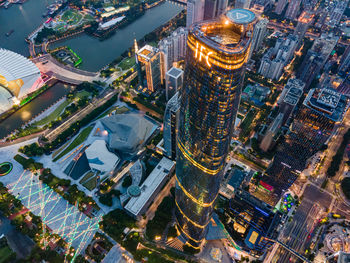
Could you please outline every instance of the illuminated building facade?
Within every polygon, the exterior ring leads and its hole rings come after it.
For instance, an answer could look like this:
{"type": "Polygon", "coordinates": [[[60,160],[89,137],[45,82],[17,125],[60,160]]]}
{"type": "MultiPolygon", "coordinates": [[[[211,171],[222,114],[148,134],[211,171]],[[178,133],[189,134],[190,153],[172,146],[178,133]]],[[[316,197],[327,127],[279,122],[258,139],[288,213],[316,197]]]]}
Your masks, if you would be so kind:
{"type": "Polygon", "coordinates": [[[149,45],[146,45],[139,50],[138,49],[137,56],[137,62],[143,64],[145,67],[146,74],[147,88],[149,92],[153,92],[159,88],[162,82],[162,76],[161,55],[159,51],[160,50],[149,45]]]}
{"type": "Polygon", "coordinates": [[[180,99],[177,91],[176,94],[167,102],[166,109],[164,115],[164,122],[163,120],[164,126],[163,135],[165,155],[172,160],[176,160],[176,145],[178,129],[178,117],[180,105],[180,99]]]}
{"type": "Polygon", "coordinates": [[[277,239],[279,233],[278,228],[282,219],[282,213],[278,211],[273,211],[273,207],[272,207],[251,195],[247,192],[241,190],[236,193],[234,198],[230,199],[228,207],[226,211],[226,216],[232,219],[227,221],[225,227],[232,237],[237,245],[244,251],[248,252],[251,256],[261,256],[273,243],[271,240],[277,239]]]}
{"type": "Polygon", "coordinates": [[[277,198],[275,201],[277,201],[284,190],[288,189],[294,182],[300,173],[305,169],[308,159],[314,155],[319,150],[324,143],[325,145],[337,126],[342,120],[348,104],[346,97],[333,89],[323,88],[325,89],[311,89],[295,117],[291,125],[290,130],[280,148],[276,154],[272,164],[267,171],[267,176],[263,177],[263,181],[271,186],[277,198]]]}
{"type": "Polygon", "coordinates": [[[253,12],[243,9],[234,9],[226,13],[224,18],[194,24],[190,29],[187,42],[186,67],[184,77],[184,86],[180,91],[180,105],[177,159],[176,172],[176,217],[179,229],[189,245],[199,248],[204,241],[207,228],[213,209],[213,205],[218,194],[223,174],[223,168],[228,151],[241,93],[241,86],[245,69],[245,65],[249,56],[251,41],[255,16],[253,12]]]}

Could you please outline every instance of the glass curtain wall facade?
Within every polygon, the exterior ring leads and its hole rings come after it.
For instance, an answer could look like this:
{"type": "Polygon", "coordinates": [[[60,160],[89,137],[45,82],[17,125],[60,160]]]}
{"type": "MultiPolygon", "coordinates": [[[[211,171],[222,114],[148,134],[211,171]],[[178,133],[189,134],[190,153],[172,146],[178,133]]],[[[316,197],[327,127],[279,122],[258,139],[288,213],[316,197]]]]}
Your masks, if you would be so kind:
{"type": "Polygon", "coordinates": [[[211,21],[194,24],[190,29],[187,42],[186,64],[183,87],[180,91],[180,102],[179,129],[177,143],[176,188],[176,216],[178,228],[189,245],[199,249],[205,238],[206,231],[213,209],[223,175],[223,168],[227,154],[240,99],[242,82],[244,76],[245,66],[250,51],[252,28],[255,17],[253,13],[249,11],[253,18],[244,24],[239,24],[226,17],[211,21]]]}

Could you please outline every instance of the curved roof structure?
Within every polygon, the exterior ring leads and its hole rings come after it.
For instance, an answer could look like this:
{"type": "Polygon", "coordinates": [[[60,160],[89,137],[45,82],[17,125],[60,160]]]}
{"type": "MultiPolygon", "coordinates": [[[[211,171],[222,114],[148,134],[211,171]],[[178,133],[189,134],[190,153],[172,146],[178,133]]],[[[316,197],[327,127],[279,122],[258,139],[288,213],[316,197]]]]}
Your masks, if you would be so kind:
{"type": "Polygon", "coordinates": [[[12,95],[7,89],[0,86],[0,113],[1,113],[7,110],[12,106],[13,102],[11,98],[13,97],[12,95]]]}
{"type": "Polygon", "coordinates": [[[119,157],[116,155],[110,152],[109,151],[106,146],[106,142],[103,140],[95,140],[85,151],[85,153],[87,157],[89,164],[90,168],[93,169],[103,172],[109,172],[113,170],[115,166],[119,163],[119,157]]]}
{"type": "Polygon", "coordinates": [[[142,115],[136,114],[118,114],[101,120],[101,122],[109,134],[108,139],[109,147],[122,152],[131,154],[136,152],[141,145],[148,139],[152,132],[154,125],[152,122],[146,119],[142,115]]]}
{"type": "Polygon", "coordinates": [[[22,97],[34,91],[37,88],[33,86],[40,76],[40,71],[33,62],[23,56],[12,51],[0,48],[0,86],[5,88],[14,96],[18,97],[22,97]]]}

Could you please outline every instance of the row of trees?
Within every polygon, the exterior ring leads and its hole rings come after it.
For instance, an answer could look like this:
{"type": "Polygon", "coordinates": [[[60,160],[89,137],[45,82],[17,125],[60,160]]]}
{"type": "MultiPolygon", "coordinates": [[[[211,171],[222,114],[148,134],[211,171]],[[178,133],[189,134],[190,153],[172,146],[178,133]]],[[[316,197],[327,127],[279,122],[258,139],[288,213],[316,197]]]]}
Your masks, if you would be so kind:
{"type": "Polygon", "coordinates": [[[336,153],[333,157],[330,165],[326,173],[328,178],[329,177],[334,177],[337,173],[339,169],[341,163],[343,159],[343,157],[346,147],[348,144],[350,140],[350,128],[344,135],[342,142],[338,149],[336,153]]]}

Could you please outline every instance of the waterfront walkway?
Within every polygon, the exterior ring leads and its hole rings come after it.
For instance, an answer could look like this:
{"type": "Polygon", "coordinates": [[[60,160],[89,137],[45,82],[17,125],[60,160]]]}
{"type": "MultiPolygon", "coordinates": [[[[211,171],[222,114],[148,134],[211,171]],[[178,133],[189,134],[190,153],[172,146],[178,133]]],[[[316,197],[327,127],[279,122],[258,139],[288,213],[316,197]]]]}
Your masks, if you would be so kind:
{"type": "Polygon", "coordinates": [[[90,72],[82,70],[66,65],[60,63],[49,54],[46,54],[31,60],[34,62],[41,72],[47,75],[55,78],[63,82],[75,85],[79,84],[86,81],[91,82],[95,80],[99,80],[99,73],[95,72],[90,72]]]}

